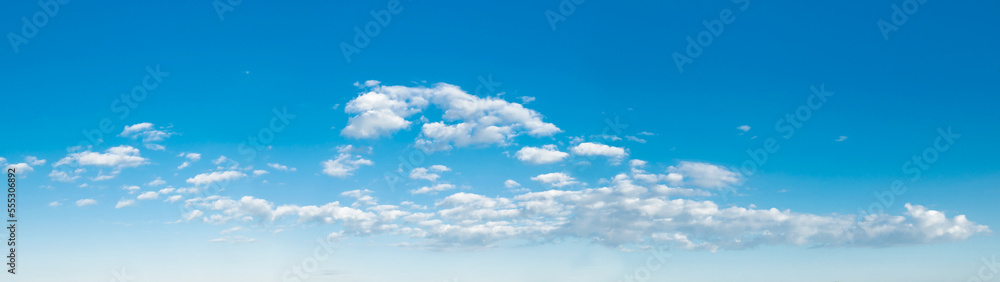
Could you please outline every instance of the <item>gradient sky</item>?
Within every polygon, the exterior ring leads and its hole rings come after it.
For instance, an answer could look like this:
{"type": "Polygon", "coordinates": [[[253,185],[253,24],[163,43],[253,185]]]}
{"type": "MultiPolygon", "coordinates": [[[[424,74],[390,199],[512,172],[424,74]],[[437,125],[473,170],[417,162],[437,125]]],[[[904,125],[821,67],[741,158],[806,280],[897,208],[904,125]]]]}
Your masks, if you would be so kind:
{"type": "Polygon", "coordinates": [[[663,2],[550,1],[480,2],[364,1],[287,4],[221,0],[213,3],[53,1],[8,3],[0,12],[0,27],[10,43],[0,49],[0,88],[4,117],[0,165],[18,168],[19,272],[11,281],[641,281],[754,281],[974,281],[994,272],[984,262],[1000,252],[997,185],[1000,181],[1000,119],[997,77],[1000,71],[1000,3],[935,2],[875,1],[769,3],[761,1],[663,2]],[[696,56],[688,55],[689,42],[718,30],[696,56]],[[355,40],[365,27],[378,32],[364,42],[355,40]],[[680,67],[674,61],[683,54],[692,60],[680,67]],[[763,162],[760,149],[772,148],[763,162]]]}

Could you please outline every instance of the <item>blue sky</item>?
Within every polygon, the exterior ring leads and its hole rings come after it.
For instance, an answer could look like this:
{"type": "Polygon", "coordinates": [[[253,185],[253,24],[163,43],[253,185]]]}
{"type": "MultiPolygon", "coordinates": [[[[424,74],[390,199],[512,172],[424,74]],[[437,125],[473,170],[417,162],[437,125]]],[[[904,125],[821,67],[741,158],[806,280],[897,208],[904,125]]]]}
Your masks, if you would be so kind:
{"type": "Polygon", "coordinates": [[[1000,68],[997,13],[1000,4],[890,1],[771,3],[751,1],[676,2],[526,1],[494,3],[395,1],[289,4],[223,1],[194,3],[19,2],[0,11],[0,24],[10,44],[0,49],[0,86],[6,120],[0,144],[0,165],[18,169],[19,271],[14,281],[110,280],[115,281],[641,281],[645,280],[720,281],[987,281],[1000,244],[996,239],[1000,141],[996,77],[1000,68]],[[678,55],[691,59],[678,67],[678,55]]]}

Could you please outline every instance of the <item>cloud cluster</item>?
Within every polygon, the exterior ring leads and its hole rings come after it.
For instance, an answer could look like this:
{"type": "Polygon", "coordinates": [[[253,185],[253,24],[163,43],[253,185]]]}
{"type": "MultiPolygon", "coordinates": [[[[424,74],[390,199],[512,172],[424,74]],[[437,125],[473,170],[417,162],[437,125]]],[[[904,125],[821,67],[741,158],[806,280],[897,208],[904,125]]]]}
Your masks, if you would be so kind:
{"type": "MultiPolygon", "coordinates": [[[[295,216],[297,223],[341,224],[347,234],[358,235],[388,234],[405,235],[418,239],[419,243],[407,245],[439,249],[470,249],[497,246],[503,243],[539,243],[554,242],[569,238],[580,238],[615,247],[669,244],[681,249],[700,250],[742,249],[765,245],[788,245],[826,247],[841,246],[867,247],[947,242],[963,240],[975,235],[990,233],[989,227],[971,222],[963,215],[948,217],[943,213],[918,205],[906,204],[903,215],[874,214],[859,218],[854,215],[823,215],[800,213],[785,210],[735,206],[721,207],[713,201],[672,198],[672,191],[662,184],[639,185],[631,175],[622,173],[612,178],[607,186],[577,190],[552,190],[522,193],[511,197],[492,197],[473,193],[459,192],[436,201],[432,209],[426,210],[411,204],[380,205],[368,190],[354,190],[341,194],[358,200],[348,207],[336,202],[318,206],[276,205],[265,200],[247,196],[237,200],[217,196],[188,200],[186,204],[215,213],[194,215],[209,223],[219,224],[234,220],[254,220],[277,221],[295,216]]],[[[439,190],[432,187],[425,187],[428,191],[439,190]]]]}
{"type": "Polygon", "coordinates": [[[524,147],[515,153],[515,157],[520,161],[533,164],[548,164],[560,162],[569,156],[569,154],[558,150],[557,146],[553,144],[545,145],[541,147],[534,147],[528,146],[524,147]]]}
{"type": "Polygon", "coordinates": [[[146,148],[154,150],[165,150],[164,146],[155,143],[163,140],[175,134],[174,133],[163,130],[156,129],[152,123],[146,122],[125,126],[124,130],[118,136],[135,139],[140,139],[146,148]]]}
{"type": "Polygon", "coordinates": [[[88,150],[83,152],[73,153],[58,161],[54,166],[57,167],[63,165],[75,163],[79,165],[104,166],[117,168],[128,167],[135,167],[149,163],[148,159],[141,157],[139,150],[133,147],[125,145],[108,148],[104,153],[92,152],[88,150]]]}
{"type": "Polygon", "coordinates": [[[330,159],[323,162],[321,164],[323,168],[323,173],[333,177],[344,178],[353,175],[353,172],[360,168],[362,166],[370,166],[375,163],[370,160],[351,153],[353,149],[352,145],[338,146],[338,156],[334,159],[330,159]]]}
{"type": "Polygon", "coordinates": [[[376,138],[389,135],[408,127],[415,122],[409,119],[432,105],[442,112],[441,121],[430,122],[424,119],[416,144],[422,149],[429,151],[448,150],[454,147],[493,145],[508,145],[518,135],[525,134],[535,137],[551,136],[562,131],[553,124],[544,122],[540,114],[519,104],[492,97],[481,98],[467,93],[454,85],[439,83],[431,87],[382,86],[376,83],[365,83],[372,89],[350,101],[345,108],[345,112],[352,115],[341,134],[353,138],[376,138]]]}

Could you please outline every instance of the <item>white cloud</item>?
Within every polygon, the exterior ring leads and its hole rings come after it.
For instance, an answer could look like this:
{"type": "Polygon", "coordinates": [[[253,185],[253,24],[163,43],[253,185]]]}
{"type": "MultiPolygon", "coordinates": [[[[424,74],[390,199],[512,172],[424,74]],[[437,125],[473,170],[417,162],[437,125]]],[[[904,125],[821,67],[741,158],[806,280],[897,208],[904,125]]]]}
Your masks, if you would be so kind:
{"type": "Polygon", "coordinates": [[[515,157],[523,162],[535,164],[549,164],[559,162],[569,156],[569,154],[564,152],[559,151],[556,145],[545,145],[540,148],[528,146],[524,147],[515,153],[515,157]]]}
{"type": "Polygon", "coordinates": [[[123,132],[118,136],[135,139],[141,139],[143,144],[148,148],[154,150],[165,150],[165,146],[153,143],[161,141],[176,133],[169,132],[164,130],[157,130],[152,123],[145,122],[128,126],[125,126],[123,132]]]}
{"type": "Polygon", "coordinates": [[[199,153],[182,153],[179,155],[178,156],[187,158],[188,159],[192,162],[196,162],[200,160],[201,158],[201,154],[199,153]]]}
{"type": "Polygon", "coordinates": [[[118,201],[115,207],[116,209],[124,207],[134,206],[135,204],[135,200],[129,199],[123,199],[119,201],[118,201]]]}
{"type": "Polygon", "coordinates": [[[49,203],[48,206],[52,207],[56,207],[61,205],[61,203],[57,201],[53,201],[49,203]]]}
{"type": "Polygon", "coordinates": [[[174,196],[167,197],[165,200],[165,202],[169,202],[172,203],[180,200],[184,197],[181,195],[172,195],[174,196]]]}
{"type": "Polygon", "coordinates": [[[56,170],[52,170],[48,176],[54,181],[65,182],[71,182],[80,177],[79,174],[85,171],[84,169],[76,169],[75,171],[69,172],[56,170]]]}
{"type": "Polygon", "coordinates": [[[360,156],[354,155],[348,152],[353,148],[349,145],[345,146],[339,146],[338,150],[340,153],[336,159],[332,159],[322,162],[323,172],[324,173],[330,176],[342,178],[353,175],[353,172],[360,168],[360,166],[369,166],[374,164],[371,160],[365,159],[360,156]]]}
{"type": "Polygon", "coordinates": [[[748,125],[740,125],[742,126],[738,126],[737,129],[743,132],[747,132],[752,128],[748,125]]]}
{"type": "Polygon", "coordinates": [[[28,172],[32,172],[34,169],[26,163],[19,163],[15,164],[9,164],[7,165],[5,170],[13,168],[16,172],[20,174],[24,174],[28,172]]]}
{"type": "Polygon", "coordinates": [[[446,166],[442,165],[433,165],[429,167],[430,170],[440,172],[444,172],[451,171],[451,169],[446,166]]]}
{"type": "Polygon", "coordinates": [[[706,163],[682,161],[678,166],[671,167],[667,170],[672,173],[677,173],[680,175],[671,177],[685,179],[684,183],[703,188],[722,188],[737,184],[741,181],[741,176],[737,173],[729,170],[723,167],[706,163]]]}
{"type": "Polygon", "coordinates": [[[508,145],[515,136],[525,133],[534,137],[550,136],[562,130],[550,123],[543,122],[540,114],[517,103],[512,103],[495,97],[481,98],[464,92],[458,86],[440,83],[431,88],[423,87],[389,86],[374,86],[370,92],[364,93],[349,102],[345,108],[345,112],[352,114],[347,125],[340,133],[345,136],[355,138],[375,138],[392,134],[400,130],[408,128],[414,122],[406,119],[432,105],[443,111],[442,121],[434,122],[424,122],[416,144],[426,151],[446,150],[455,146],[460,147],[486,145],[508,145]]]}
{"type": "Polygon", "coordinates": [[[281,165],[277,163],[267,163],[268,166],[278,170],[285,171],[291,171],[293,172],[297,170],[296,168],[292,167],[291,168],[287,166],[281,165]]]}
{"type": "Polygon", "coordinates": [[[521,97],[517,97],[522,101],[522,104],[527,104],[531,102],[536,100],[536,98],[531,96],[519,96],[521,97]]]}
{"type": "Polygon", "coordinates": [[[643,143],[643,144],[647,142],[646,140],[636,137],[637,136],[626,135],[625,137],[627,140],[639,143],[643,143]]]}
{"type": "Polygon", "coordinates": [[[158,193],[154,191],[147,191],[137,196],[137,199],[142,200],[153,200],[158,198],[158,193]]]}
{"type": "Polygon", "coordinates": [[[227,159],[227,157],[223,155],[220,155],[220,157],[212,162],[213,164],[218,165],[226,161],[227,159]]]}
{"type": "Polygon", "coordinates": [[[839,136],[838,139],[834,140],[836,142],[841,142],[847,140],[848,137],[846,136],[839,136]]]}
{"type": "Polygon", "coordinates": [[[76,201],[75,204],[80,207],[86,206],[89,205],[96,205],[97,203],[97,201],[93,199],[83,199],[76,201]]]}
{"type": "MultiPolygon", "coordinates": [[[[568,191],[556,190],[522,193],[510,198],[494,197],[462,192],[450,195],[436,202],[430,210],[407,202],[400,205],[379,205],[369,190],[353,190],[340,194],[357,200],[350,208],[334,202],[319,206],[276,205],[262,199],[246,196],[238,200],[217,196],[188,200],[189,205],[211,212],[202,220],[215,224],[250,218],[257,220],[279,221],[295,215],[299,224],[321,223],[342,225],[344,230],[332,232],[335,236],[385,234],[406,235],[419,241],[404,243],[410,246],[437,249],[471,249],[496,246],[503,241],[523,241],[550,242],[576,238],[616,247],[633,246],[670,245],[681,249],[700,250],[743,249],[766,245],[789,245],[819,247],[876,247],[907,244],[921,244],[964,240],[972,236],[991,233],[989,228],[970,221],[963,215],[948,217],[943,213],[917,205],[905,204],[906,212],[901,216],[882,214],[858,218],[852,215],[823,215],[800,213],[785,210],[732,206],[723,208],[709,200],[671,199],[675,196],[705,196],[705,191],[667,187],[663,185],[644,186],[633,183],[627,173],[612,177],[609,186],[568,191]]],[[[199,209],[183,217],[187,220],[203,216],[199,209]]],[[[453,189],[427,187],[426,192],[453,189]]]]}
{"type": "Polygon", "coordinates": [[[582,156],[601,156],[608,157],[612,162],[616,164],[629,155],[624,148],[611,146],[603,144],[590,142],[583,142],[571,148],[571,153],[582,156]]]}
{"type": "Polygon", "coordinates": [[[505,181],[504,184],[506,188],[514,188],[522,186],[517,182],[513,180],[509,179],[505,181]]]}
{"type": "Polygon", "coordinates": [[[431,186],[425,186],[415,190],[410,190],[411,194],[426,194],[428,193],[433,194],[439,192],[455,189],[455,186],[451,184],[438,184],[431,186]]]}
{"type": "Polygon", "coordinates": [[[223,181],[230,181],[238,179],[246,176],[246,174],[242,172],[236,171],[227,171],[221,172],[216,170],[215,172],[199,174],[192,178],[187,179],[186,182],[193,184],[197,186],[210,184],[214,182],[223,181]]]}
{"type": "Polygon", "coordinates": [[[409,175],[409,178],[414,179],[423,179],[431,181],[435,181],[441,176],[431,172],[427,169],[422,167],[412,169],[409,175]]]}
{"type": "Polygon", "coordinates": [[[139,186],[131,185],[132,186],[127,185],[125,186],[123,186],[122,189],[128,191],[130,195],[131,194],[141,189],[139,186]]]}
{"type": "Polygon", "coordinates": [[[104,170],[99,170],[98,174],[96,177],[90,178],[94,181],[100,181],[112,179],[116,177],[119,173],[121,171],[117,170],[113,170],[110,174],[106,174],[102,171],[104,170]]]}
{"type": "Polygon", "coordinates": [[[233,237],[225,236],[227,237],[223,237],[210,240],[210,242],[215,243],[251,243],[256,242],[259,240],[251,238],[250,238],[243,236],[237,236],[233,237]]]}
{"type": "Polygon", "coordinates": [[[254,170],[253,173],[254,176],[258,176],[269,173],[268,171],[264,170],[254,170]]]}
{"type": "Polygon", "coordinates": [[[166,184],[166,181],[163,180],[159,177],[156,178],[156,179],[146,184],[149,185],[147,186],[153,187],[166,184]]]}
{"type": "Polygon", "coordinates": [[[88,150],[83,152],[73,153],[57,162],[53,167],[58,167],[62,165],[75,163],[79,165],[104,166],[113,167],[117,170],[126,167],[137,167],[148,163],[148,159],[141,157],[139,149],[125,145],[114,147],[108,149],[103,153],[92,152],[88,150]]]}
{"type": "Polygon", "coordinates": [[[220,234],[226,234],[242,230],[243,228],[240,226],[237,226],[221,231],[220,234]]]}
{"type": "Polygon", "coordinates": [[[543,174],[531,178],[531,180],[551,185],[553,187],[561,187],[578,183],[574,178],[564,173],[559,172],[543,174]]]}
{"type": "Polygon", "coordinates": [[[40,165],[44,165],[46,162],[46,160],[44,159],[40,159],[34,156],[27,156],[25,159],[28,164],[36,166],[40,165]]]}

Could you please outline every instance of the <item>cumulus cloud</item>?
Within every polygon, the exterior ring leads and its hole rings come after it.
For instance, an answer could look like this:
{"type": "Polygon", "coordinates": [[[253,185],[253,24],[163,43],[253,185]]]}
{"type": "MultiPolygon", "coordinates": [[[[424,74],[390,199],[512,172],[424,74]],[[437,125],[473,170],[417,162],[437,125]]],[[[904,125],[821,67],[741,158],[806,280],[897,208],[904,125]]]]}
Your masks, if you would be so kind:
{"type": "Polygon", "coordinates": [[[678,164],[680,165],[670,167],[668,170],[672,174],[676,173],[676,175],[670,177],[675,180],[684,179],[684,183],[690,185],[703,188],[722,188],[737,184],[742,180],[740,174],[729,170],[723,167],[707,163],[683,161],[678,164]]]}
{"type": "Polygon", "coordinates": [[[81,199],[75,202],[75,204],[79,207],[81,207],[91,205],[96,205],[97,203],[97,201],[93,199],[81,199]]]}
{"type": "Polygon", "coordinates": [[[410,190],[411,194],[426,194],[430,193],[433,194],[439,192],[455,189],[455,186],[451,184],[438,184],[431,186],[425,186],[414,190],[410,190]]]}
{"type": "Polygon", "coordinates": [[[83,152],[73,153],[62,159],[57,162],[54,167],[70,164],[75,164],[83,166],[102,166],[115,168],[116,170],[127,167],[137,167],[148,163],[148,159],[141,157],[139,150],[133,147],[125,145],[108,148],[104,153],[93,152],[88,150],[83,152]]]}
{"type": "Polygon", "coordinates": [[[506,188],[514,188],[522,186],[517,182],[509,179],[505,181],[504,184],[506,188]]]}
{"type": "Polygon", "coordinates": [[[123,199],[118,201],[115,207],[116,209],[124,207],[134,206],[135,204],[135,200],[129,199],[123,199]]]}
{"type": "Polygon", "coordinates": [[[553,187],[561,187],[578,183],[574,178],[564,173],[559,172],[543,174],[531,178],[531,180],[551,185],[553,187]]]}
{"type": "Polygon", "coordinates": [[[276,163],[268,163],[267,165],[277,170],[284,171],[291,171],[293,172],[297,170],[296,168],[292,167],[290,167],[276,163]]]}
{"type": "Polygon", "coordinates": [[[146,184],[149,186],[153,187],[166,184],[166,181],[162,180],[161,177],[157,177],[156,179],[146,184]]]}
{"type": "Polygon", "coordinates": [[[528,146],[524,147],[515,153],[515,157],[523,162],[535,164],[549,164],[559,162],[569,156],[569,154],[558,150],[557,145],[545,145],[541,147],[534,147],[528,146]]]}
{"type": "Polygon", "coordinates": [[[72,171],[66,171],[54,170],[50,171],[49,176],[53,181],[64,182],[72,182],[80,177],[80,173],[85,172],[85,169],[80,168],[72,171]]]}
{"type": "Polygon", "coordinates": [[[45,159],[40,159],[34,156],[27,156],[25,159],[27,163],[34,166],[43,165],[47,162],[46,161],[45,159]]]}
{"type": "Polygon", "coordinates": [[[246,176],[246,174],[242,172],[236,171],[214,171],[216,172],[198,174],[194,177],[187,179],[186,182],[191,184],[198,185],[207,185],[215,182],[224,181],[230,181],[238,179],[246,176]]]}
{"type": "Polygon", "coordinates": [[[254,176],[258,176],[266,174],[270,173],[269,172],[265,170],[253,170],[253,172],[252,172],[254,176]]]}
{"type": "Polygon", "coordinates": [[[437,174],[430,172],[430,170],[422,167],[412,169],[409,176],[412,179],[422,179],[431,181],[435,181],[441,176],[437,174]]]}
{"type": "Polygon", "coordinates": [[[276,221],[295,216],[297,223],[337,224],[344,227],[336,235],[366,236],[376,234],[403,234],[419,240],[413,246],[437,249],[471,249],[496,246],[503,241],[546,243],[569,238],[586,239],[598,244],[618,247],[668,244],[682,249],[701,250],[742,249],[765,245],[789,245],[819,247],[857,247],[936,243],[964,240],[972,236],[990,233],[989,227],[971,222],[963,215],[948,217],[945,213],[906,203],[903,215],[874,214],[861,217],[853,215],[823,215],[794,212],[787,210],[732,206],[723,208],[709,200],[670,199],[687,191],[703,193],[692,189],[674,189],[661,185],[645,186],[634,182],[634,178],[624,173],[612,177],[607,186],[574,190],[551,190],[518,194],[510,198],[489,196],[462,192],[449,195],[435,202],[431,210],[405,202],[399,206],[379,204],[369,190],[353,190],[340,194],[357,200],[350,207],[334,202],[319,206],[277,205],[265,200],[247,196],[238,200],[217,196],[193,199],[187,202],[199,213],[184,215],[187,221],[204,215],[199,210],[207,210],[203,222],[220,223],[249,217],[255,220],[276,221]]]}
{"type": "Polygon", "coordinates": [[[370,91],[362,94],[349,102],[344,111],[352,115],[341,134],[353,138],[376,138],[389,135],[401,130],[409,128],[414,122],[423,122],[416,145],[427,151],[448,150],[455,146],[460,147],[490,145],[507,145],[518,135],[525,134],[535,137],[551,136],[562,131],[553,124],[544,122],[540,114],[519,104],[493,97],[481,98],[467,93],[456,86],[440,83],[431,88],[423,87],[389,86],[372,85],[370,91]],[[442,121],[433,122],[407,119],[423,111],[430,106],[434,106],[443,112],[442,121]]]}
{"type": "Polygon", "coordinates": [[[158,192],[152,191],[147,191],[137,196],[137,199],[142,200],[153,200],[158,198],[158,192]]]}
{"type": "Polygon", "coordinates": [[[571,153],[582,156],[601,156],[609,158],[611,162],[616,164],[628,156],[628,154],[624,148],[611,146],[603,144],[590,142],[583,142],[571,148],[571,153]]]}
{"type": "Polygon", "coordinates": [[[375,163],[360,156],[349,153],[354,148],[350,145],[338,146],[339,153],[336,159],[327,160],[321,163],[323,169],[323,173],[333,177],[344,178],[353,175],[353,172],[360,168],[362,166],[369,166],[375,163]]]}
{"type": "Polygon", "coordinates": [[[156,129],[152,123],[145,122],[142,123],[126,126],[123,131],[118,136],[135,139],[140,139],[146,148],[154,150],[165,150],[164,146],[155,143],[163,140],[176,133],[156,129]]]}

